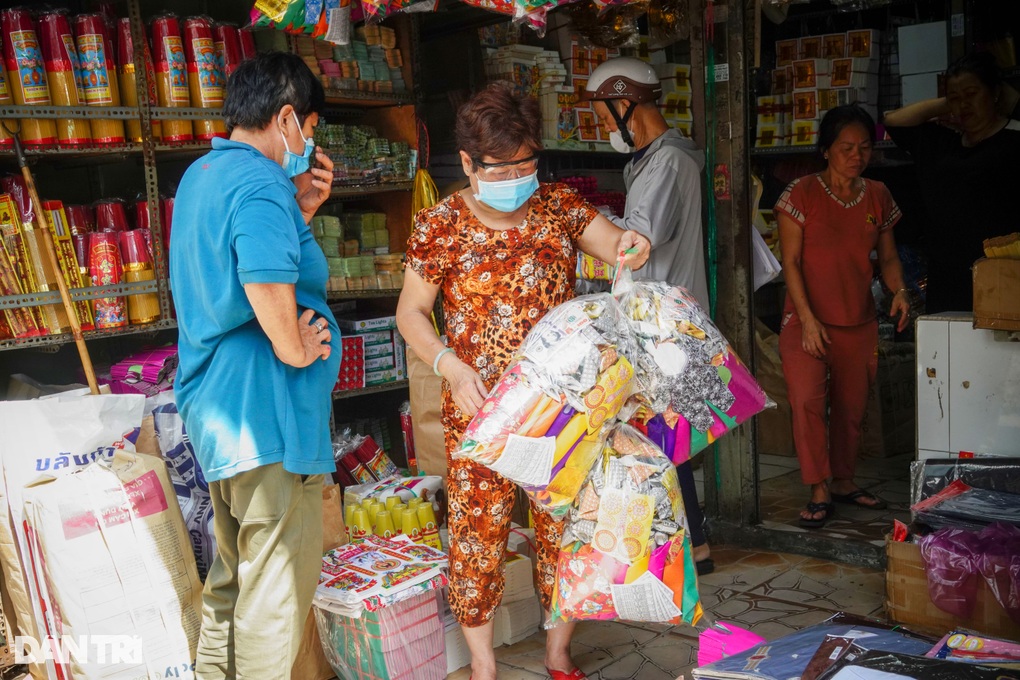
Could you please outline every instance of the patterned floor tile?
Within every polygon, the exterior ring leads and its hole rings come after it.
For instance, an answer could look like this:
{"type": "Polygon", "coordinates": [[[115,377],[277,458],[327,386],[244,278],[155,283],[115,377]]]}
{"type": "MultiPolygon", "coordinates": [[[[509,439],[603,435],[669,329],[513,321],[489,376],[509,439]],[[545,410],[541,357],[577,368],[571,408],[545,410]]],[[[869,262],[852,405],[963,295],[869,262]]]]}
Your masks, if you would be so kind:
{"type": "Polygon", "coordinates": [[[740,591],[748,590],[761,584],[781,573],[787,572],[806,559],[805,557],[780,553],[757,553],[749,551],[729,549],[724,547],[713,547],[712,554],[716,567],[716,572],[699,578],[699,584],[728,588],[740,591]]]}
{"type": "Polygon", "coordinates": [[[846,611],[862,615],[867,615],[883,604],[885,599],[884,586],[885,572],[858,568],[817,560],[808,560],[793,571],[787,572],[776,577],[749,592],[752,594],[834,611],[846,611]]]}

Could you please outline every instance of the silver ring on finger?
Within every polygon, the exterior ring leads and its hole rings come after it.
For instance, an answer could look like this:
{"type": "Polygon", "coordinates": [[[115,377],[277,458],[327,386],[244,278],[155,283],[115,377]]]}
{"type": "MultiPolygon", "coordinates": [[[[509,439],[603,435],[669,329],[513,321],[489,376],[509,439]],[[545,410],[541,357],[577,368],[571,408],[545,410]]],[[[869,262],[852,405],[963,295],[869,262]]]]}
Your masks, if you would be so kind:
{"type": "Polygon", "coordinates": [[[325,324],[324,324],[320,321],[319,321],[314,324],[316,329],[318,333],[322,333],[325,329],[325,324]]]}

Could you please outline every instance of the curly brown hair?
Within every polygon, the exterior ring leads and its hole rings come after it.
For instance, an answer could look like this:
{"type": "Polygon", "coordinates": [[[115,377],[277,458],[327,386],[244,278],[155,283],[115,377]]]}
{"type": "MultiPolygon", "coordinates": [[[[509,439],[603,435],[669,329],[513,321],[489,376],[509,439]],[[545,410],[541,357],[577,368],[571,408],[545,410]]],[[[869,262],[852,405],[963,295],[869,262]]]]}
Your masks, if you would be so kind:
{"type": "Polygon", "coordinates": [[[458,111],[455,132],[458,148],[468,154],[473,161],[481,160],[483,156],[509,160],[524,146],[536,152],[542,149],[541,128],[542,122],[539,104],[536,98],[517,94],[509,82],[495,82],[473,95],[458,111]]]}

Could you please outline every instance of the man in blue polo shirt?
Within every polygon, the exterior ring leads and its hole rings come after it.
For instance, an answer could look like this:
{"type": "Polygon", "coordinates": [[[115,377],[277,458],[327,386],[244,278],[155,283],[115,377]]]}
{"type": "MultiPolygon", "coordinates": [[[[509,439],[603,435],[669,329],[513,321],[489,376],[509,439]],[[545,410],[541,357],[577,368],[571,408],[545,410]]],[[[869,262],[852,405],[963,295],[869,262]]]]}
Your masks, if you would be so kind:
{"type": "Polygon", "coordinates": [[[210,484],[218,553],[206,579],[196,673],[201,678],[289,678],[321,565],[321,475],[335,470],[329,433],[330,395],[340,363],[340,335],[326,302],[327,263],[307,224],[331,191],[332,163],[311,141],[325,101],[322,86],[297,55],[272,53],[244,62],[228,81],[224,109],[230,139],[214,139],[212,151],[195,162],[185,173],[177,193],[170,257],[171,284],[177,306],[180,362],[176,383],[177,402],[203,471],[210,484]],[[321,167],[309,168],[313,154],[321,167]]]}

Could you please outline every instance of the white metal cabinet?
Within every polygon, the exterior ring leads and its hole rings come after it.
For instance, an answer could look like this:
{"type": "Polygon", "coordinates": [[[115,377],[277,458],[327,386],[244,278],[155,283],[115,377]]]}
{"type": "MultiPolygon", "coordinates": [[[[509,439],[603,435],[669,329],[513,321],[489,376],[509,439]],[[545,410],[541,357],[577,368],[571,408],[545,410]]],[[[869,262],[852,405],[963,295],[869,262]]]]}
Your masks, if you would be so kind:
{"type": "Polygon", "coordinates": [[[922,317],[917,321],[917,440],[918,458],[954,457],[964,450],[979,456],[1020,455],[1020,343],[1005,333],[973,328],[971,314],[947,313],[922,317]]]}

